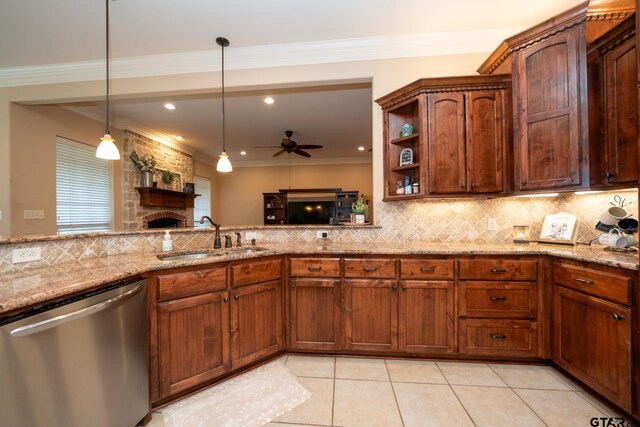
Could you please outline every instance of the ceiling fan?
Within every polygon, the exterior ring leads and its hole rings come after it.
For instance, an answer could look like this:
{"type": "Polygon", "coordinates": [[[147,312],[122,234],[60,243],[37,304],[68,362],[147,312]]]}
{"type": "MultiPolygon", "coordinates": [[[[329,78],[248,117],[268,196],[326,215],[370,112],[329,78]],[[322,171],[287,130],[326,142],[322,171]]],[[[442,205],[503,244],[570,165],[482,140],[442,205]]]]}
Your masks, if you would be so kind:
{"type": "Polygon", "coordinates": [[[324,147],[321,145],[299,145],[296,141],[290,140],[293,133],[290,129],[284,132],[286,136],[281,142],[280,146],[270,146],[254,147],[257,148],[277,148],[281,149],[272,156],[276,157],[286,152],[289,153],[294,153],[304,157],[311,157],[311,155],[305,151],[302,150],[307,149],[318,149],[324,147]]]}

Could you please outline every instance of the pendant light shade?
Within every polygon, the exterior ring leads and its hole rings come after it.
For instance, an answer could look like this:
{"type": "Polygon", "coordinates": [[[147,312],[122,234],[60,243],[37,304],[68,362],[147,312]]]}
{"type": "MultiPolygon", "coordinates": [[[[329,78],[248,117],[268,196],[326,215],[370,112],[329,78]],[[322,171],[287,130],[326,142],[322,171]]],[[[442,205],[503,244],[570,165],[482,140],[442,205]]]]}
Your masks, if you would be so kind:
{"type": "Polygon", "coordinates": [[[217,44],[222,47],[222,142],[223,148],[222,152],[219,157],[218,163],[216,168],[218,172],[222,172],[224,173],[232,171],[232,166],[228,156],[226,152],[225,135],[225,101],[224,58],[224,48],[229,46],[230,41],[223,37],[219,37],[215,39],[217,44]]]}
{"type": "Polygon", "coordinates": [[[109,41],[110,37],[109,20],[109,0],[105,0],[106,2],[106,81],[106,130],[96,151],[96,157],[99,158],[109,160],[120,160],[120,154],[110,134],[110,89],[109,66],[109,48],[110,46],[109,41]]]}

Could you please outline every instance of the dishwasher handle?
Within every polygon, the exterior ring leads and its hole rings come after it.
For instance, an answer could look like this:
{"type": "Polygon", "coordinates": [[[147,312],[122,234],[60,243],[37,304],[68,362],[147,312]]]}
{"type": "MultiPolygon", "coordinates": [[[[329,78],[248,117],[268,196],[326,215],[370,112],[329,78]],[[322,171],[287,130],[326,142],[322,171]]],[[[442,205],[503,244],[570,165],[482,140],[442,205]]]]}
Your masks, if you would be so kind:
{"type": "Polygon", "coordinates": [[[117,303],[130,298],[137,294],[144,288],[143,284],[121,294],[95,304],[73,312],[61,315],[55,317],[19,327],[11,331],[10,335],[14,337],[23,337],[47,330],[71,321],[97,313],[117,303]]]}

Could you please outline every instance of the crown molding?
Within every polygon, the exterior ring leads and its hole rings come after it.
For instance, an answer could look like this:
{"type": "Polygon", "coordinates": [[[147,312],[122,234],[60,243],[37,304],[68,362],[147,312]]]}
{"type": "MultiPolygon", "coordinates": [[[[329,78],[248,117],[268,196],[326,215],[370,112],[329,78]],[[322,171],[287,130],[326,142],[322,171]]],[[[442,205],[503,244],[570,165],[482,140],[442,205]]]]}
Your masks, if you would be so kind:
{"type": "MultiPolygon", "coordinates": [[[[498,43],[518,30],[513,28],[501,29],[371,37],[259,46],[229,49],[226,55],[226,70],[233,70],[332,63],[400,58],[437,56],[486,52],[493,50],[498,43]]],[[[131,78],[221,71],[219,53],[214,50],[187,52],[111,59],[112,79],[131,78]]],[[[0,68],[0,87],[10,87],[100,80],[104,79],[104,60],[93,61],[0,68]]]]}
{"type": "Polygon", "coordinates": [[[299,166],[322,165],[332,165],[355,164],[362,164],[373,163],[370,156],[366,158],[359,157],[337,158],[311,158],[286,160],[277,160],[271,159],[251,161],[241,161],[236,159],[232,159],[232,164],[234,168],[253,167],[278,167],[299,166]]]}

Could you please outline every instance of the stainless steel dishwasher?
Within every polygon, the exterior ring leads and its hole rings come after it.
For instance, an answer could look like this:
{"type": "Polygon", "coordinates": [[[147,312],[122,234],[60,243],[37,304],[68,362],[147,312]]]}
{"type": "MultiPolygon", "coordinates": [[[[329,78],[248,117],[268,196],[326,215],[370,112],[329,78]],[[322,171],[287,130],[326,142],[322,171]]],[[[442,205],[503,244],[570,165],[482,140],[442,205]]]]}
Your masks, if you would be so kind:
{"type": "Polygon", "coordinates": [[[40,307],[19,315],[0,320],[0,425],[9,427],[28,427],[51,426],[70,427],[81,426],[134,427],[149,411],[147,325],[147,303],[146,280],[118,284],[102,290],[78,296],[40,307]]]}

